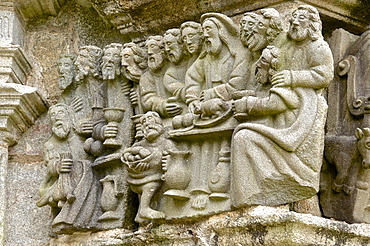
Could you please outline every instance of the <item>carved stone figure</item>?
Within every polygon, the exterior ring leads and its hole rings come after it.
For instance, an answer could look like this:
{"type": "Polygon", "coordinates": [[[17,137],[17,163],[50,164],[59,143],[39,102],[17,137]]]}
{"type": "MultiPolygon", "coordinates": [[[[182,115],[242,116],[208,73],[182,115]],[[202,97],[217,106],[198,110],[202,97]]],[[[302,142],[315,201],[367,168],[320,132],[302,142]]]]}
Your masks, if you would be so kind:
{"type": "Polygon", "coordinates": [[[123,47],[121,54],[122,59],[121,62],[123,73],[128,80],[133,82],[133,87],[130,96],[131,102],[134,107],[134,112],[137,114],[141,114],[142,112],[140,101],[142,101],[138,98],[139,94],[138,89],[138,84],[140,79],[142,75],[146,71],[148,67],[147,62],[147,53],[135,43],[126,43],[123,47]]]}
{"type": "Polygon", "coordinates": [[[77,86],[73,101],[74,101],[73,105],[76,105],[75,109],[77,121],[78,121],[77,128],[80,132],[86,136],[91,136],[94,123],[100,121],[102,118],[102,110],[106,104],[106,85],[100,78],[100,63],[102,54],[102,50],[95,46],[82,46],[80,50],[75,62],[76,70],[76,82],[77,86]]]}
{"type": "Polygon", "coordinates": [[[254,76],[256,68],[255,67],[255,63],[261,55],[263,49],[268,45],[278,45],[281,39],[279,36],[283,30],[282,25],[282,21],[279,12],[272,8],[268,8],[260,10],[260,14],[256,14],[251,12],[246,12],[240,22],[240,38],[242,42],[248,49],[250,51],[248,56],[249,62],[248,67],[250,68],[249,83],[249,89],[255,90],[258,85],[258,81],[255,81],[254,76]]]}
{"type": "Polygon", "coordinates": [[[47,174],[42,183],[40,189],[40,198],[37,202],[37,206],[51,205],[53,218],[52,225],[53,231],[57,233],[66,233],[91,228],[94,226],[92,219],[96,211],[97,195],[97,186],[91,166],[92,162],[83,149],[83,145],[84,139],[75,132],[74,123],[74,114],[72,109],[68,106],[64,104],[57,104],[49,108],[49,113],[52,129],[52,135],[44,145],[44,158],[47,169],[47,174]]]}
{"type": "Polygon", "coordinates": [[[269,96],[264,98],[250,96],[234,103],[236,107],[238,103],[246,103],[246,113],[252,117],[260,118],[255,122],[242,123],[235,130],[232,142],[231,159],[231,188],[232,206],[237,207],[254,204],[273,205],[284,204],[310,198],[318,192],[319,184],[319,174],[322,162],[323,140],[327,106],[325,99],[321,96],[322,91],[329,83],[333,76],[333,59],[329,47],[321,35],[321,23],[318,11],[311,6],[301,5],[292,14],[287,42],[280,49],[280,56],[281,67],[278,72],[273,75],[271,81],[272,87],[269,91],[269,96]]]}
{"type": "MultiPolygon", "coordinates": [[[[107,128],[104,135],[100,134],[95,134],[100,136],[100,140],[105,140],[103,144],[108,147],[117,148],[122,147],[122,138],[124,127],[120,123],[122,122],[124,114],[125,106],[127,107],[126,96],[124,92],[124,83],[128,83],[121,78],[121,56],[122,44],[113,43],[106,46],[103,51],[102,60],[102,65],[101,63],[103,79],[106,80],[107,90],[107,108],[104,109],[104,116],[108,123],[107,128]],[[113,137],[110,131],[114,131],[116,133],[113,137]]],[[[94,131],[101,131],[101,128],[104,124],[101,123],[100,126],[96,125],[94,131]]]]}
{"type": "Polygon", "coordinates": [[[370,122],[369,99],[369,88],[368,84],[370,59],[369,58],[369,27],[360,37],[358,37],[341,29],[333,32],[333,42],[342,49],[342,53],[337,54],[338,76],[335,85],[338,91],[334,94],[332,90],[328,98],[332,102],[331,107],[331,113],[335,112],[336,123],[332,113],[331,116],[331,121],[335,121],[328,128],[328,133],[325,140],[325,158],[328,164],[323,169],[320,201],[324,215],[340,220],[344,220],[351,223],[363,222],[368,223],[370,219],[369,207],[370,203],[369,196],[369,181],[370,173],[368,164],[370,155],[368,146],[369,140],[369,126],[370,122]],[[334,136],[332,128],[335,124],[336,130],[334,136]]]}
{"type": "Polygon", "coordinates": [[[282,32],[282,28],[281,19],[279,12],[272,8],[261,9],[259,15],[252,13],[247,12],[241,20],[241,27],[240,37],[243,43],[249,50],[253,52],[257,52],[257,55],[262,53],[261,52],[267,45],[271,45],[275,44],[277,36],[282,32]]]}
{"type": "Polygon", "coordinates": [[[170,63],[169,67],[164,75],[163,82],[166,89],[170,94],[172,98],[170,99],[173,105],[170,111],[172,115],[170,116],[180,114],[185,106],[183,102],[185,102],[185,75],[187,70],[189,66],[189,61],[187,52],[185,46],[181,37],[180,29],[168,29],[164,35],[164,44],[166,53],[170,63]]]}
{"type": "Polygon", "coordinates": [[[252,39],[253,33],[252,33],[254,29],[257,24],[258,20],[260,16],[257,14],[253,12],[246,12],[241,19],[239,25],[240,23],[240,38],[243,44],[247,47],[248,47],[248,45],[252,43],[252,39]]]}
{"type": "Polygon", "coordinates": [[[126,165],[128,172],[128,178],[127,180],[132,190],[139,195],[139,199],[140,203],[138,212],[135,221],[139,223],[145,222],[145,219],[161,219],[165,218],[165,214],[152,208],[153,200],[154,195],[159,191],[163,183],[161,178],[164,173],[162,166],[163,164],[163,160],[169,153],[168,151],[174,150],[176,145],[170,140],[165,138],[164,133],[164,128],[159,114],[155,112],[149,111],[143,115],[140,119],[144,136],[142,140],[136,143],[131,147],[126,149],[123,154],[122,160],[126,165]]]}
{"type": "Polygon", "coordinates": [[[153,36],[148,38],[146,42],[146,46],[148,53],[148,64],[149,70],[143,74],[141,78],[139,83],[140,89],[140,96],[142,104],[144,111],[149,111],[149,110],[157,112],[163,117],[169,117],[173,116],[177,114],[181,111],[181,107],[177,103],[171,102],[170,98],[171,94],[165,87],[163,81],[164,75],[168,68],[168,63],[164,48],[163,36],[153,36]]]}
{"type": "Polygon", "coordinates": [[[202,50],[204,38],[203,35],[203,30],[201,24],[196,22],[190,21],[182,23],[180,28],[181,34],[182,39],[185,44],[187,50],[191,56],[190,63],[192,64],[199,55],[202,50]]]}
{"type": "Polygon", "coordinates": [[[220,98],[227,101],[232,99],[232,93],[236,91],[246,89],[247,85],[246,52],[241,43],[237,34],[237,30],[230,18],[224,15],[216,13],[209,13],[202,15],[201,20],[204,33],[205,43],[205,51],[201,53],[198,58],[188,70],[185,78],[186,90],[185,98],[191,112],[194,112],[195,107],[200,107],[201,98],[205,101],[214,98],[220,98]]]}
{"type": "Polygon", "coordinates": [[[63,91],[59,100],[59,102],[64,103],[68,105],[71,105],[71,100],[72,100],[75,87],[74,82],[75,71],[74,67],[74,63],[75,57],[71,55],[65,55],[65,54],[60,56],[57,64],[59,76],[58,77],[58,88],[62,90],[64,90],[63,91]]]}

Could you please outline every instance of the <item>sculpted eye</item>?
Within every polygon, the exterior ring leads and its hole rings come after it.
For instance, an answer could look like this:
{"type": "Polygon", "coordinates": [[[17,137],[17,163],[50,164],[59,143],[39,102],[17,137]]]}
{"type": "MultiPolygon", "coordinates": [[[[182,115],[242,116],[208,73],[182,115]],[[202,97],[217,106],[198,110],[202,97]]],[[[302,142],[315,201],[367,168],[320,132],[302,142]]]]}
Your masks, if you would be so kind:
{"type": "Polygon", "coordinates": [[[366,142],[365,145],[366,148],[369,149],[370,149],[370,142],[366,142]]]}
{"type": "Polygon", "coordinates": [[[251,28],[254,24],[255,23],[250,21],[248,24],[251,28]]]}

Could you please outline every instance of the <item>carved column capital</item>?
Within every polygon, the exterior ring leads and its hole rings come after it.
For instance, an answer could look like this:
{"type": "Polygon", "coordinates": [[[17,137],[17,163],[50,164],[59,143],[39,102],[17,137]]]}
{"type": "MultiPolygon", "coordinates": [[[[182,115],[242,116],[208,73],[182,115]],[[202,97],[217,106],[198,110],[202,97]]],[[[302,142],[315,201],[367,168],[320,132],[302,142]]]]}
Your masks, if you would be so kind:
{"type": "Polygon", "coordinates": [[[9,144],[9,146],[16,142],[20,134],[26,131],[37,119],[41,114],[47,110],[47,104],[34,87],[11,83],[4,83],[0,82],[0,131],[2,132],[0,135],[0,143],[4,142],[9,144]]]}

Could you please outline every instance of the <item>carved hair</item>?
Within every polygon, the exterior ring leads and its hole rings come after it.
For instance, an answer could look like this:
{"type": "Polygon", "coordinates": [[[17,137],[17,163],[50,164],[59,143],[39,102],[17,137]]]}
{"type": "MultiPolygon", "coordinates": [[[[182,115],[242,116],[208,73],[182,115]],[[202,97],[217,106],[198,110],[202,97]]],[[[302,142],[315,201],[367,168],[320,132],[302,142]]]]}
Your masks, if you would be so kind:
{"type": "Polygon", "coordinates": [[[122,44],[118,43],[112,43],[108,45],[107,44],[104,48],[104,52],[106,49],[114,48],[118,49],[120,52],[122,48],[122,44]]]}
{"type": "Polygon", "coordinates": [[[128,48],[130,48],[132,51],[134,55],[133,57],[134,61],[138,66],[139,68],[143,70],[147,68],[148,67],[147,62],[147,53],[135,43],[131,42],[130,43],[126,43],[123,45],[123,49],[128,48]]]}
{"type": "Polygon", "coordinates": [[[189,21],[182,23],[180,27],[181,35],[183,31],[186,28],[192,28],[196,30],[199,35],[203,36],[203,29],[201,24],[193,21],[189,21]]]}
{"type": "Polygon", "coordinates": [[[176,28],[172,28],[174,29],[169,29],[165,32],[163,36],[166,37],[164,36],[170,35],[174,36],[179,44],[183,44],[183,39],[182,41],[180,29],[176,28]]]}
{"type": "Polygon", "coordinates": [[[280,51],[277,47],[273,46],[267,46],[263,52],[268,51],[271,55],[272,58],[271,59],[269,62],[270,66],[269,74],[272,75],[279,69],[281,64],[280,64],[279,60],[280,56],[280,51]]]}
{"type": "Polygon", "coordinates": [[[281,19],[280,15],[278,11],[272,8],[265,8],[260,11],[263,18],[268,19],[269,21],[269,25],[266,32],[267,36],[268,37],[266,37],[269,44],[271,44],[275,39],[282,31],[283,30],[282,26],[281,19]]]}
{"type": "Polygon", "coordinates": [[[76,58],[76,56],[74,55],[65,54],[61,54],[59,57],[59,60],[63,58],[67,58],[71,60],[72,62],[73,64],[76,58]]]}
{"type": "Polygon", "coordinates": [[[254,19],[257,19],[259,15],[253,12],[247,12],[245,13],[244,14],[242,18],[241,18],[239,23],[242,24],[242,21],[244,17],[250,17],[254,19]]]}
{"type": "Polygon", "coordinates": [[[100,75],[100,67],[102,55],[102,51],[99,47],[90,45],[91,46],[85,46],[81,47],[79,53],[84,50],[85,50],[88,52],[89,56],[88,55],[88,60],[92,66],[90,66],[91,71],[93,76],[96,77],[100,75]]]}
{"type": "MultiPolygon", "coordinates": [[[[324,38],[322,36],[322,24],[318,10],[312,6],[308,5],[300,5],[293,13],[293,15],[296,11],[300,10],[304,10],[308,12],[308,18],[310,21],[309,27],[310,27],[308,31],[310,39],[314,41],[320,38],[324,38]]],[[[292,24],[293,19],[291,19],[290,21],[292,24]]]]}
{"type": "Polygon", "coordinates": [[[145,45],[146,47],[147,45],[147,43],[152,40],[157,42],[160,48],[163,49],[164,49],[164,44],[163,37],[159,35],[155,35],[157,36],[151,36],[146,40],[145,45]]]}
{"type": "Polygon", "coordinates": [[[156,123],[160,125],[162,125],[162,121],[160,116],[157,112],[153,111],[149,111],[147,112],[143,115],[140,118],[140,123],[143,124],[143,123],[144,117],[145,119],[148,115],[152,115],[155,120],[156,123]]]}

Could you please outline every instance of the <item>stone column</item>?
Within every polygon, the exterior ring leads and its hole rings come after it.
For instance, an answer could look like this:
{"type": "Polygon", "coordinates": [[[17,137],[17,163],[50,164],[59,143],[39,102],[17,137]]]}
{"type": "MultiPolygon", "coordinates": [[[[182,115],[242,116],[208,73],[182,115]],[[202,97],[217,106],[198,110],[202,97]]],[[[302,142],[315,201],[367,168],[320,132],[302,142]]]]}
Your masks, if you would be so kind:
{"type": "Polygon", "coordinates": [[[22,50],[23,44],[24,30],[17,16],[13,3],[9,2],[1,2],[0,5],[0,245],[4,245],[7,223],[7,216],[6,212],[8,195],[7,188],[8,152],[9,147],[15,144],[19,138],[29,127],[33,125],[40,115],[47,110],[47,104],[35,88],[25,85],[28,76],[32,68],[30,63],[22,50]]]}

